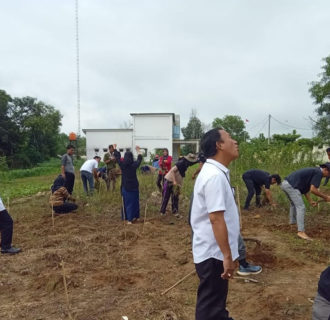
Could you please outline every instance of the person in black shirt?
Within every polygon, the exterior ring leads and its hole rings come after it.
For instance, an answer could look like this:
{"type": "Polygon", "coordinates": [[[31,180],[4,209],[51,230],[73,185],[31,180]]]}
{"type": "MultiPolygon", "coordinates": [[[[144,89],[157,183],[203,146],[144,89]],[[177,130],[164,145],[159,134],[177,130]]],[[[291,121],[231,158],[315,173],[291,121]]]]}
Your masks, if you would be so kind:
{"type": "Polygon", "coordinates": [[[142,161],[142,156],[140,153],[140,148],[136,145],[136,150],[138,154],[138,158],[134,162],[133,153],[129,151],[125,152],[123,161],[121,161],[121,154],[116,149],[116,145],[114,145],[114,155],[120,168],[122,172],[121,189],[122,196],[123,200],[122,217],[123,219],[129,221],[126,223],[130,224],[135,221],[139,219],[140,215],[139,196],[139,184],[136,172],[142,161]]]}
{"type": "Polygon", "coordinates": [[[310,192],[328,202],[330,201],[330,196],[322,193],[318,190],[322,177],[330,177],[330,162],[327,163],[323,164],[318,168],[306,168],[295,171],[285,178],[281,185],[281,189],[285,192],[290,201],[290,224],[298,224],[298,237],[307,240],[312,240],[305,232],[304,224],[305,206],[302,197],[303,194],[312,206],[317,206],[317,203],[311,199],[309,192],[310,192]]]}
{"type": "Polygon", "coordinates": [[[248,210],[251,200],[254,194],[256,194],[256,203],[257,207],[261,206],[260,200],[260,196],[263,185],[265,188],[266,196],[268,200],[271,205],[277,205],[272,201],[272,196],[270,190],[270,185],[277,183],[279,185],[281,182],[281,177],[277,174],[270,175],[269,173],[258,169],[252,169],[245,172],[242,177],[248,190],[248,194],[245,202],[244,209],[248,210]]]}

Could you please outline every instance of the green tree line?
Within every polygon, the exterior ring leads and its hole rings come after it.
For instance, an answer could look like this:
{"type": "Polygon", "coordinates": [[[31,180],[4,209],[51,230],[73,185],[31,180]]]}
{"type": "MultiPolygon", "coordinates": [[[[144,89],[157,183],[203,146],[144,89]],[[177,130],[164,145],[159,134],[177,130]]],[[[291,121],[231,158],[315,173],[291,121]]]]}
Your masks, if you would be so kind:
{"type": "Polygon", "coordinates": [[[20,98],[16,97],[11,97],[5,90],[0,90],[0,169],[13,168],[29,168],[35,165],[65,152],[65,147],[68,143],[68,136],[60,131],[62,114],[52,106],[29,96],[20,98]]]}

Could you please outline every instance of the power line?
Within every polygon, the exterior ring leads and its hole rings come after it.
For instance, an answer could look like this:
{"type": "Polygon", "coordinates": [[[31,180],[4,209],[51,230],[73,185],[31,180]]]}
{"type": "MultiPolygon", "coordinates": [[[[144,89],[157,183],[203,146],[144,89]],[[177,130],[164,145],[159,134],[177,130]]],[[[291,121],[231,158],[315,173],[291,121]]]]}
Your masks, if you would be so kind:
{"type": "Polygon", "coordinates": [[[282,122],[272,116],[271,117],[271,118],[280,124],[289,128],[291,128],[301,130],[305,130],[312,131],[312,129],[311,128],[307,129],[307,128],[296,127],[282,122]]]}

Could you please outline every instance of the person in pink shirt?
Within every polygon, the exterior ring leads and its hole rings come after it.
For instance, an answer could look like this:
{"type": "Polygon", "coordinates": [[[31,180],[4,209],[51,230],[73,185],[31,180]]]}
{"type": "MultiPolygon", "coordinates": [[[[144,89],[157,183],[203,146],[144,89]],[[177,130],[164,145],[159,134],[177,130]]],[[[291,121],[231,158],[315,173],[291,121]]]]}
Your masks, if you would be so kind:
{"type": "Polygon", "coordinates": [[[172,162],[172,157],[168,154],[168,150],[169,149],[165,148],[163,150],[163,156],[160,157],[158,163],[160,168],[159,173],[157,179],[157,186],[160,192],[162,193],[163,189],[164,179],[165,175],[170,171],[172,162]]]}

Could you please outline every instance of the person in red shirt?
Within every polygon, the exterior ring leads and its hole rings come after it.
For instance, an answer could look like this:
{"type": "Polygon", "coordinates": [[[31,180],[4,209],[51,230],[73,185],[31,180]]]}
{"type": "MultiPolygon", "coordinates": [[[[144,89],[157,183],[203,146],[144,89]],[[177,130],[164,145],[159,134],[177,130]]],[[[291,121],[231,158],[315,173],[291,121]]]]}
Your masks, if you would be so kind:
{"type": "Polygon", "coordinates": [[[157,179],[157,186],[160,192],[162,193],[164,180],[165,175],[171,170],[172,157],[168,155],[168,150],[169,149],[165,148],[163,150],[163,157],[162,155],[159,159],[159,166],[160,168],[159,173],[157,179]]]}

